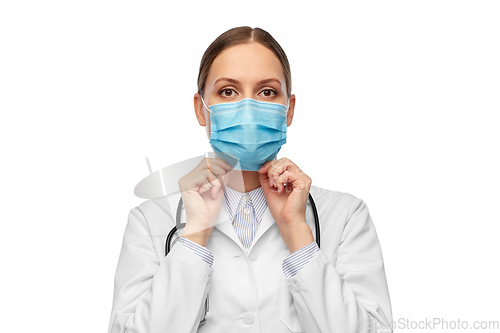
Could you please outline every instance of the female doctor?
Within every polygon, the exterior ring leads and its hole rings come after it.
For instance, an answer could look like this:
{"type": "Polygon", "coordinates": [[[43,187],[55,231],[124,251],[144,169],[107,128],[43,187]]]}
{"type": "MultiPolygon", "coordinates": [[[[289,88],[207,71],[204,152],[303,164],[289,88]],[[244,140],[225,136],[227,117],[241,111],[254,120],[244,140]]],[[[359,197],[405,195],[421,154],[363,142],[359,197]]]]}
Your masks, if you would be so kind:
{"type": "Polygon", "coordinates": [[[292,124],[296,98],[291,92],[291,73],[287,58],[281,47],[269,33],[259,28],[239,27],[224,32],[208,47],[201,61],[198,80],[198,91],[194,97],[195,114],[200,125],[206,126],[211,145],[218,156],[236,156],[240,164],[240,178],[231,176],[233,166],[221,158],[207,158],[179,180],[186,217],[186,225],[170,252],[165,257],[165,238],[177,222],[166,196],[146,201],[130,211],[115,277],[113,304],[108,333],[205,332],[306,332],[310,333],[391,332],[392,314],[382,255],[376,232],[366,204],[360,199],[350,194],[312,186],[310,177],[288,158],[277,158],[277,154],[286,137],[286,128],[292,124]],[[319,248],[313,235],[314,217],[308,198],[309,192],[314,199],[321,227],[321,243],[319,248]]]}

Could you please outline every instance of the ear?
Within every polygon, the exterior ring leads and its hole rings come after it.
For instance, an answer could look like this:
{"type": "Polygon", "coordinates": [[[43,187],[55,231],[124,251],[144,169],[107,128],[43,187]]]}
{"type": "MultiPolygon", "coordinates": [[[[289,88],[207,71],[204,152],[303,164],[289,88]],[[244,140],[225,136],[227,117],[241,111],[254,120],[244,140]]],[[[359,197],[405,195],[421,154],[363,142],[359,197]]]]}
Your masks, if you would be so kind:
{"type": "Polygon", "coordinates": [[[194,98],[194,109],[196,117],[197,118],[200,125],[201,126],[207,126],[207,120],[204,118],[207,113],[205,109],[201,100],[201,97],[199,93],[195,93],[194,98]]]}
{"type": "Polygon", "coordinates": [[[289,106],[287,114],[287,127],[291,125],[293,119],[295,104],[296,99],[294,94],[293,93],[290,97],[289,106]]]}

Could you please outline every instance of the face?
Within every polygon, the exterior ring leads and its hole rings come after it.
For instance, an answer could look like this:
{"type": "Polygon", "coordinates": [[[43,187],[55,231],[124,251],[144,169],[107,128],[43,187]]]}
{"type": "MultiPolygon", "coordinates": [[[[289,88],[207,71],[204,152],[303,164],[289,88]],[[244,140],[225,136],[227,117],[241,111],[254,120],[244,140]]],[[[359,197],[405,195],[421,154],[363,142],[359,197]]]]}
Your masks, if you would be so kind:
{"type": "MultiPolygon", "coordinates": [[[[234,46],[223,51],[214,59],[205,83],[204,100],[207,106],[223,103],[236,102],[245,98],[251,98],[256,100],[287,105],[287,99],[285,78],[281,63],[274,53],[259,43],[254,42],[234,46]]],[[[194,97],[194,104],[196,116],[201,126],[206,126],[208,139],[210,139],[210,118],[209,113],[203,105],[200,96],[197,92],[194,97]]],[[[295,96],[291,94],[287,116],[287,127],[292,123],[295,101],[295,96]]]]}

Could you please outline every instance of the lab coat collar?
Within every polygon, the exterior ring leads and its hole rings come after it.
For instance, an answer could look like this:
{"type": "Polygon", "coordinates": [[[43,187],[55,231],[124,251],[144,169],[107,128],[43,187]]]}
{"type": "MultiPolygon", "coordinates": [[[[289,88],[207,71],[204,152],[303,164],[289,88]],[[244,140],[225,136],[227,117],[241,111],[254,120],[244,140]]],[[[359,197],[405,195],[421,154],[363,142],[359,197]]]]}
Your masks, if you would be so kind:
{"type": "MultiPolygon", "coordinates": [[[[235,242],[244,251],[245,249],[232,223],[232,219],[226,211],[226,209],[221,209],[215,223],[215,228],[217,229],[235,242]]],[[[263,211],[261,221],[248,252],[251,252],[252,248],[268,229],[272,227],[276,223],[272,215],[266,202],[266,207],[263,211]]]]}
{"type": "Polygon", "coordinates": [[[263,191],[263,187],[259,187],[251,191],[246,193],[242,193],[233,189],[226,187],[223,200],[222,202],[222,206],[226,211],[233,221],[236,212],[238,207],[242,199],[242,196],[247,195],[249,196],[251,205],[253,206],[257,223],[260,225],[262,218],[264,212],[267,207],[267,201],[263,191]]]}

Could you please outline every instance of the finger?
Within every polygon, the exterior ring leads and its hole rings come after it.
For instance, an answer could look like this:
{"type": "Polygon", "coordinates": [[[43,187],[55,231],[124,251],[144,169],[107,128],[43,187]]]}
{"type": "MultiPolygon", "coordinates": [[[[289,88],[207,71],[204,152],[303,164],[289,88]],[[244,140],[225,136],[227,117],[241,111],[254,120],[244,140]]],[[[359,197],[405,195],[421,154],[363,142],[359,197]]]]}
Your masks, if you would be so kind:
{"type": "MultiPolygon", "coordinates": [[[[218,177],[227,173],[226,169],[231,166],[227,162],[219,160],[220,161],[214,160],[210,167],[208,162],[207,164],[207,159],[202,159],[198,165],[191,171],[178,181],[179,187],[182,192],[196,190],[194,191],[199,191],[202,186],[218,178],[218,177]],[[209,169],[210,170],[212,174],[209,173],[209,169]],[[226,163],[227,165],[223,164],[226,163]]],[[[201,191],[201,193],[207,190],[206,185],[201,191]]],[[[207,188],[212,188],[209,184],[207,188]]]]}
{"type": "MultiPolygon", "coordinates": [[[[205,168],[204,172],[207,172],[205,171],[210,170],[216,177],[213,177],[212,180],[218,179],[219,178],[228,173],[227,172],[224,168],[223,168],[217,164],[213,163],[211,163],[209,169],[207,168],[205,168]]],[[[210,177],[207,179],[210,180],[210,177]]]]}
{"type": "Polygon", "coordinates": [[[284,172],[288,170],[289,171],[297,175],[298,178],[298,171],[301,171],[300,170],[296,164],[289,159],[287,158],[282,158],[279,163],[269,169],[268,172],[273,183],[277,187],[278,184],[276,179],[284,172]]]}
{"type": "Polygon", "coordinates": [[[296,180],[296,175],[292,172],[288,170],[286,170],[277,178],[276,182],[278,187],[278,194],[280,194],[284,191],[291,192],[293,189],[294,183],[296,180]],[[286,188],[285,186],[286,183],[286,188]]]}
{"type": "Polygon", "coordinates": [[[210,190],[210,194],[213,200],[214,199],[216,198],[221,187],[221,183],[220,179],[215,179],[212,183],[213,186],[212,187],[210,190]]]}
{"type": "Polygon", "coordinates": [[[213,180],[214,179],[217,179],[217,177],[214,173],[207,169],[205,169],[203,173],[201,173],[199,174],[203,176],[202,185],[198,187],[198,192],[200,195],[210,190],[214,186],[213,183],[215,182],[210,182],[209,180],[211,176],[213,180]]]}
{"type": "Polygon", "coordinates": [[[277,161],[275,160],[271,160],[266,162],[259,168],[258,173],[266,173],[270,166],[272,166],[273,161],[277,161]]]}
{"type": "MultiPolygon", "coordinates": [[[[278,191],[277,190],[273,185],[272,181],[271,183],[271,178],[269,178],[269,174],[267,171],[265,172],[259,173],[259,181],[265,193],[272,192],[274,193],[278,191]]],[[[265,170],[267,170],[274,164],[272,163],[278,163],[279,160],[272,160],[274,161],[269,161],[269,163],[265,170]]]]}
{"type": "MultiPolygon", "coordinates": [[[[209,159],[208,158],[208,154],[206,160],[205,158],[207,165],[207,169],[210,170],[211,170],[210,165],[209,159]]],[[[213,180],[211,173],[209,173],[209,181],[212,182],[213,180]]]]}
{"type": "Polygon", "coordinates": [[[224,160],[216,158],[203,158],[198,164],[195,169],[196,170],[193,170],[194,173],[199,172],[205,169],[212,169],[217,168],[221,170],[224,170],[224,174],[232,170],[232,166],[224,160]]]}
{"type": "Polygon", "coordinates": [[[218,176],[218,173],[222,173],[226,172],[217,165],[215,165],[211,170],[207,169],[206,163],[205,168],[200,170],[196,169],[192,171],[186,176],[181,179],[180,184],[181,191],[188,191],[192,190],[199,191],[199,188],[206,185],[210,188],[211,186],[206,184],[210,183],[210,177],[215,180],[218,176]]]}
{"type": "Polygon", "coordinates": [[[273,187],[277,188],[277,183],[276,181],[279,176],[286,170],[286,159],[282,158],[284,159],[277,160],[275,164],[274,162],[269,168],[267,172],[268,173],[270,186],[275,186],[273,187]]]}
{"type": "Polygon", "coordinates": [[[212,183],[212,195],[216,193],[221,186],[220,180],[223,176],[228,174],[226,162],[222,160],[212,161],[212,163],[209,162],[209,159],[205,159],[207,160],[207,169],[205,169],[210,171],[208,174],[208,182],[212,183]],[[213,187],[216,181],[218,186],[216,190],[213,187]]]}
{"type": "Polygon", "coordinates": [[[226,173],[233,169],[233,168],[229,163],[222,159],[216,158],[208,158],[209,163],[211,167],[214,165],[216,165],[226,171],[226,173]]]}
{"type": "Polygon", "coordinates": [[[266,194],[269,191],[271,191],[275,188],[271,186],[267,172],[263,173],[259,173],[259,181],[262,187],[266,194]]]}
{"type": "MultiPolygon", "coordinates": [[[[212,196],[212,192],[211,191],[214,186],[214,182],[216,181],[209,182],[208,179],[206,179],[204,184],[198,188],[198,192],[200,195],[206,192],[210,191],[210,196],[212,196]]],[[[212,175],[213,179],[215,179],[215,175],[213,173],[212,175]]]]}
{"type": "Polygon", "coordinates": [[[217,176],[217,179],[216,179],[210,183],[213,185],[210,189],[209,188],[212,199],[216,199],[220,192],[221,190],[223,195],[224,194],[229,175],[227,174],[226,174],[222,176],[217,176]]]}
{"type": "Polygon", "coordinates": [[[310,185],[312,183],[311,179],[307,176],[298,175],[297,173],[290,170],[286,170],[277,180],[279,188],[278,194],[284,192],[282,191],[290,192],[294,191],[301,192],[305,190],[305,193],[309,193],[310,185]]]}
{"type": "Polygon", "coordinates": [[[207,183],[199,187],[197,191],[200,195],[204,193],[209,190],[210,190],[211,187],[210,186],[208,182],[207,183]]]}

